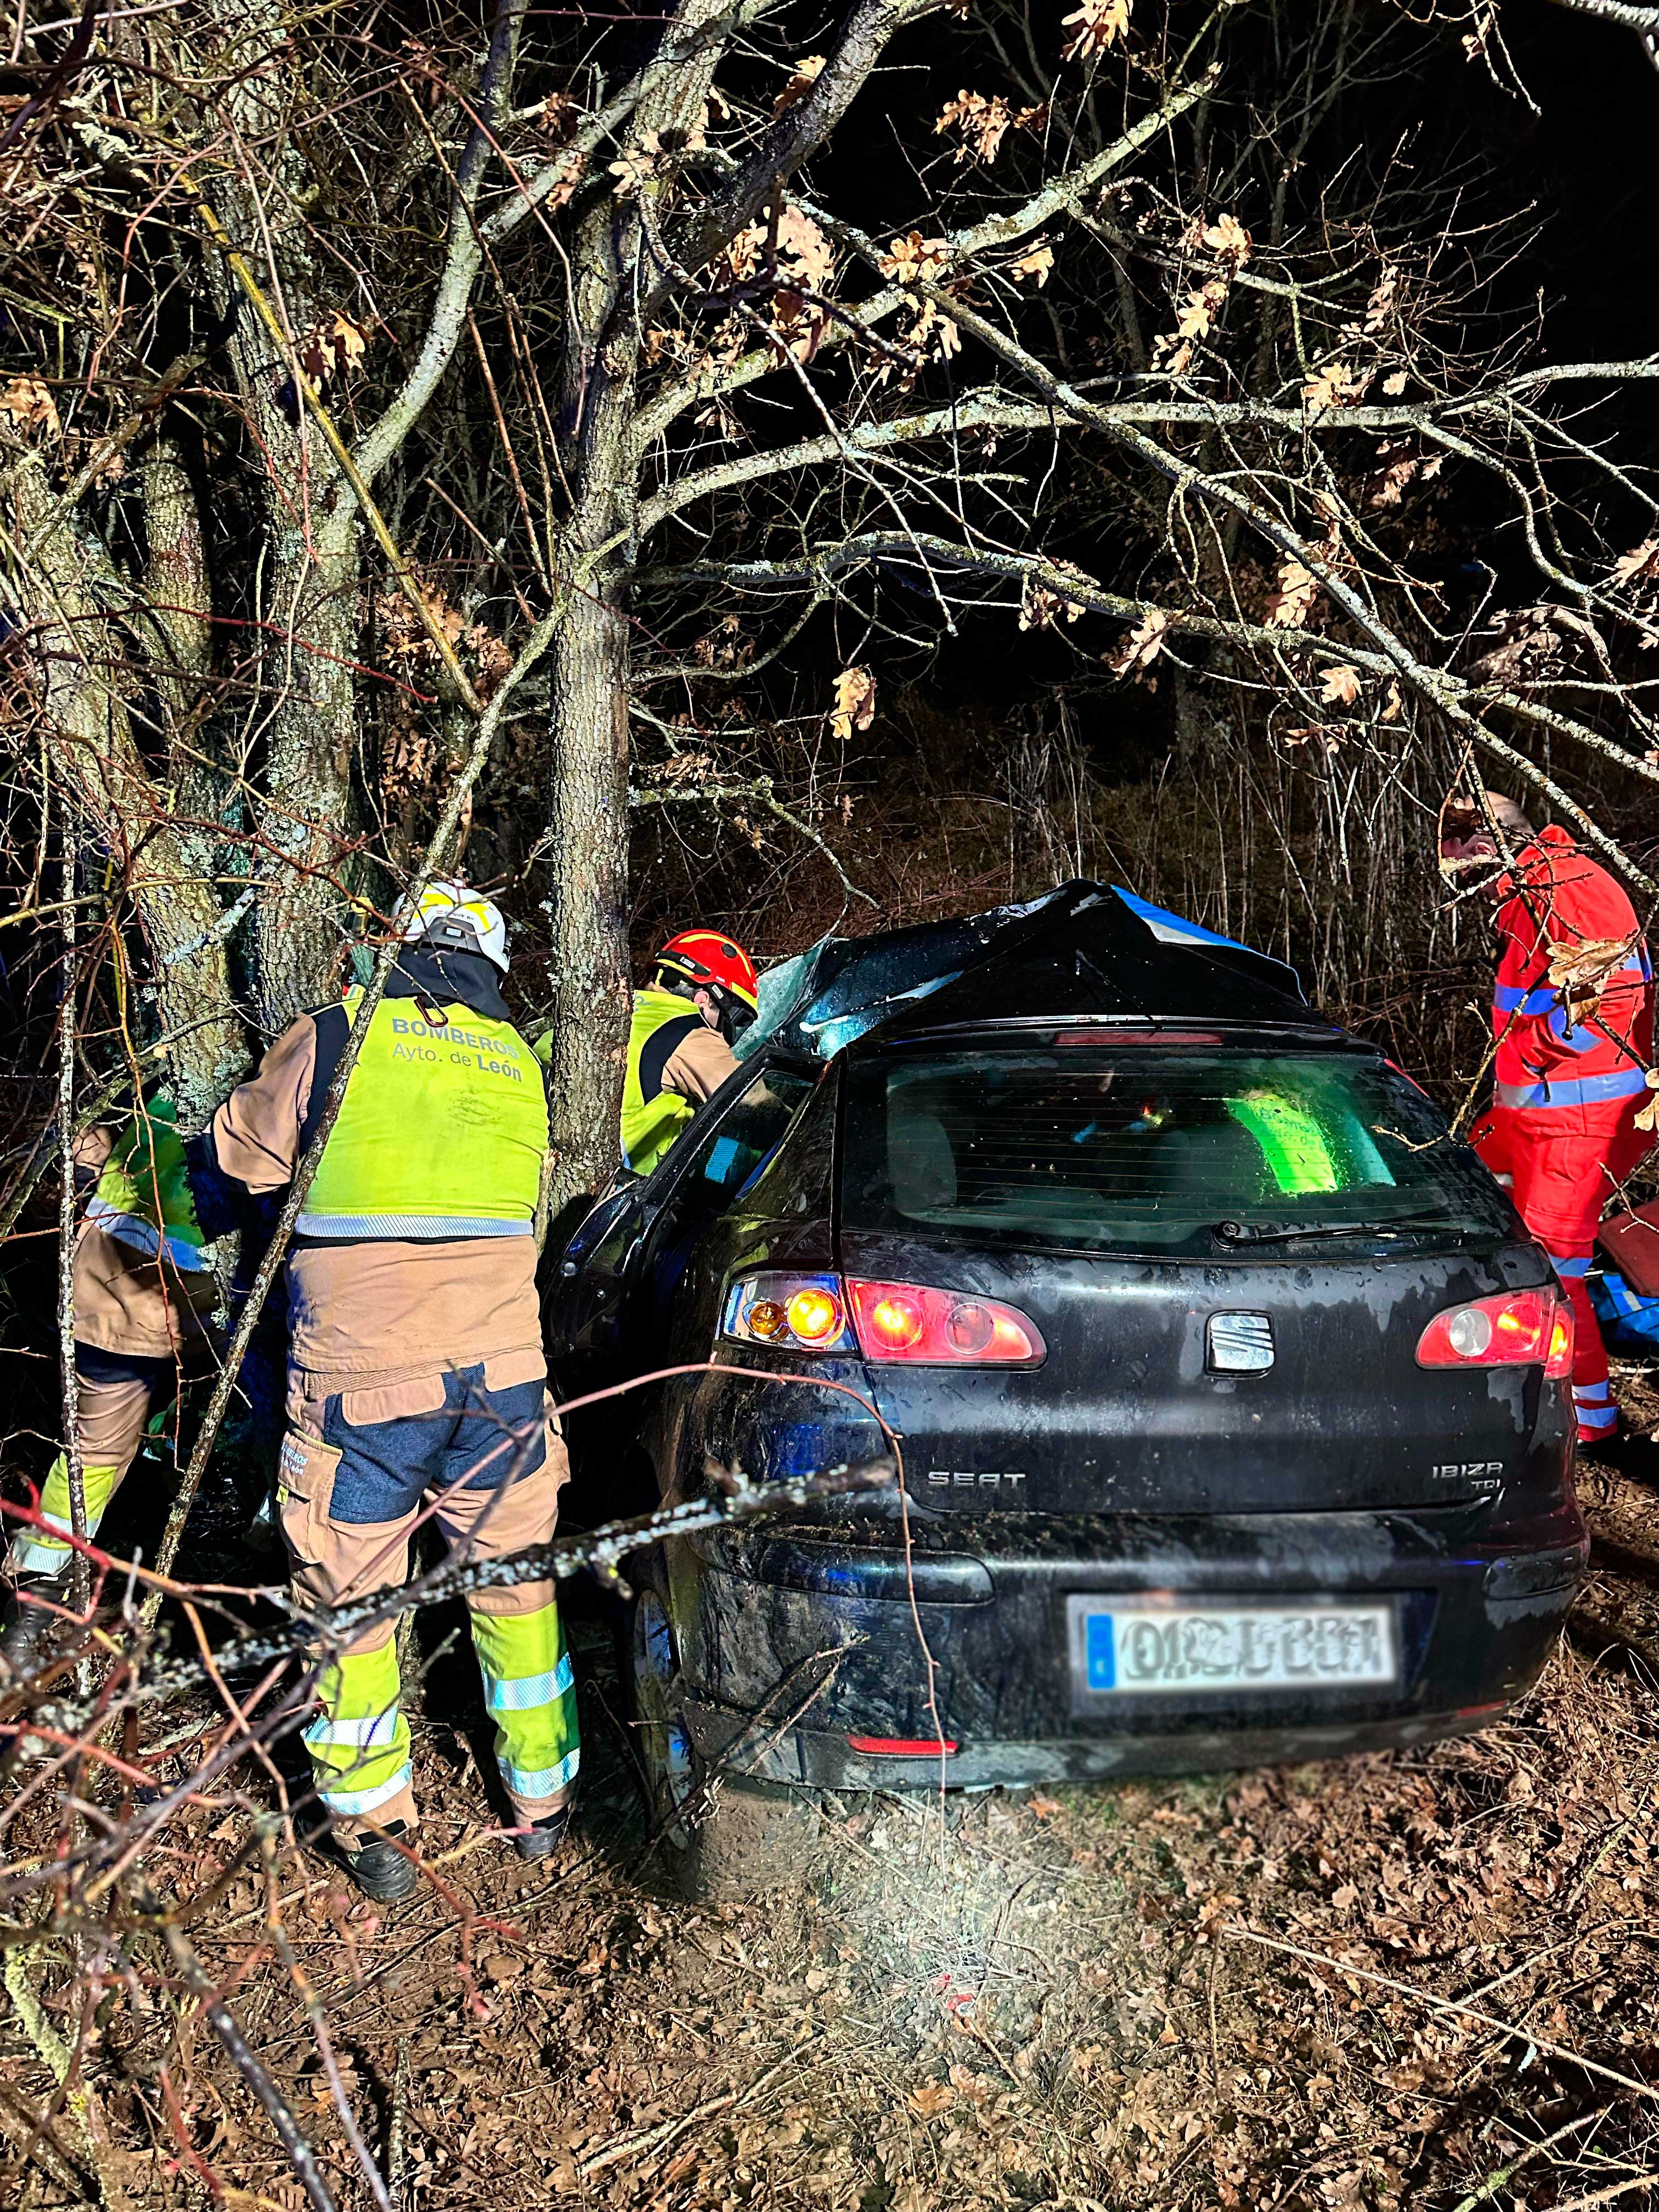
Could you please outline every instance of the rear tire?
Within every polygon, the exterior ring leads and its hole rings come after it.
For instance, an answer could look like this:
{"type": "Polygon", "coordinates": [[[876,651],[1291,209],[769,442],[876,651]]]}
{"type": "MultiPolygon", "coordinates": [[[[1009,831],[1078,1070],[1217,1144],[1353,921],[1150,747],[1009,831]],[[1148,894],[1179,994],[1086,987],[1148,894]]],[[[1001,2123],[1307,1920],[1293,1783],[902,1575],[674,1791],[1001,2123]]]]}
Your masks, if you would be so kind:
{"type": "Polygon", "coordinates": [[[806,1878],[818,1818],[811,1799],[785,1786],[728,1778],[706,1768],[684,1723],[678,1656],[665,1603],[658,1590],[645,1587],[632,1601],[625,1644],[638,1753],[645,1782],[653,1850],[648,1867],[658,1885],[691,1903],[750,1903],[806,1878]]]}

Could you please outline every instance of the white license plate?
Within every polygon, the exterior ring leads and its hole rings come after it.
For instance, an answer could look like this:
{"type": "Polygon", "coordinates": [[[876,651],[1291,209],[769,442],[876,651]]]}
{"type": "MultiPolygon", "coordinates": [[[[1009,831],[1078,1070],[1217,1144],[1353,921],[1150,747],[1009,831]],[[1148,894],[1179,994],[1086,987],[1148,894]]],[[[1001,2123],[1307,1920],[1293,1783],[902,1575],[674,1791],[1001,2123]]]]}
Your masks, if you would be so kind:
{"type": "Polygon", "coordinates": [[[1310,1601],[1239,1607],[1134,1597],[1106,1599],[1072,1595],[1067,1602],[1073,1675],[1079,1689],[1092,1695],[1160,1694],[1393,1685],[1398,1680],[1395,1617],[1393,1606],[1310,1601]]]}

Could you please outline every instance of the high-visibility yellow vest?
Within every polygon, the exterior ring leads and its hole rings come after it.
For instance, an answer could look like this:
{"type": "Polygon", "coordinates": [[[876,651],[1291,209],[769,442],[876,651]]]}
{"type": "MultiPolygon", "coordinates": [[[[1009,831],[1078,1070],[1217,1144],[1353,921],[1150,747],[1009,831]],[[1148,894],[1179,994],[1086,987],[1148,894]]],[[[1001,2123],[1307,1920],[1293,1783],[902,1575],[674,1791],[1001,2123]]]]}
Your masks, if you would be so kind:
{"type": "Polygon", "coordinates": [[[87,1209],[87,1218],[123,1244],[153,1256],[164,1256],[179,1270],[192,1273],[205,1272],[204,1241],[188,1183],[183,1144],[176,1127],[176,1111],[171,1100],[160,1097],[137,1108],[132,1121],[113,1144],[87,1209]]]}
{"type": "Polygon", "coordinates": [[[624,1164],[636,1174],[649,1174],[665,1156],[692,1115],[692,1104],[678,1094],[660,1088],[661,1067],[678,1040],[658,1036],[669,1023],[700,1026],[702,1018],[695,1006],[678,994],[653,987],[635,992],[621,1111],[621,1143],[624,1164]]]}
{"type": "MultiPolygon", "coordinates": [[[[513,1025],[451,1002],[439,1024],[428,1024],[415,1000],[383,1000],[375,1009],[296,1227],[301,1235],[338,1239],[455,1239],[531,1235],[549,1137],[541,1067],[513,1025]]],[[[347,1018],[354,1018],[362,994],[355,988],[345,998],[347,1018]]]]}
{"type": "Polygon", "coordinates": [[[1226,1101],[1229,1115],[1248,1130],[1260,1147],[1279,1193],[1285,1194],[1336,1191],[1342,1182],[1322,1131],[1311,1114],[1273,1092],[1261,1091],[1226,1101]]]}

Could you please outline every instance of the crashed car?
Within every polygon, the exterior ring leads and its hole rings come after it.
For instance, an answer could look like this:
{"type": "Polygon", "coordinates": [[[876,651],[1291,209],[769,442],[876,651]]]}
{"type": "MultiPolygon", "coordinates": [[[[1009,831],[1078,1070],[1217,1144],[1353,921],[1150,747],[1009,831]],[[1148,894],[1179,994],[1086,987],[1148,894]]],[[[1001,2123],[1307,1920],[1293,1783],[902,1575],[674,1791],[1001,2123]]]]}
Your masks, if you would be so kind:
{"type": "Polygon", "coordinates": [[[568,1388],[713,1361],[641,1390],[610,1462],[617,1500],[695,1498],[725,1468],[761,1482],[896,1455],[899,1483],[674,1539],[634,1560],[625,1665],[664,1852],[693,1893],[752,1892],[791,1868],[811,1792],[1015,1785],[1291,1760],[1424,1742],[1487,1724],[1537,1678],[1588,1554],[1572,1486],[1571,1316],[1544,1253],[1431,1101],[1377,1049],[1319,1018],[1287,968],[1100,884],[1073,884],[1030,908],[818,951],[775,990],[742,1066],[649,1178],[619,1180],[568,1242],[549,1307],[555,1363],[568,1388]]]}

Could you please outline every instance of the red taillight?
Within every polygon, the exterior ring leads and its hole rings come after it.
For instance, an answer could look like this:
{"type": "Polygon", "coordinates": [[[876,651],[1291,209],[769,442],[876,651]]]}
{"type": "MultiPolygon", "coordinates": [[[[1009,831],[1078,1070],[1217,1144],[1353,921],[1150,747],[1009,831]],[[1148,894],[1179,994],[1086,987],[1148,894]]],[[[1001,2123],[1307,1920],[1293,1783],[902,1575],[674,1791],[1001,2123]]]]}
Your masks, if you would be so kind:
{"type": "Polygon", "coordinates": [[[866,1358],[874,1362],[1016,1366],[1036,1366],[1046,1357],[1046,1345],[1035,1322],[1018,1310],[997,1301],[930,1287],[848,1278],[846,1285],[860,1346],[866,1358]]]}
{"type": "Polygon", "coordinates": [[[853,1750],[869,1755],[892,1757],[937,1757],[953,1754],[959,1747],[955,1740],[936,1739],[892,1739],[849,1735],[847,1741],[853,1750]]]}
{"type": "Polygon", "coordinates": [[[1434,1316],[1423,1333],[1415,1353],[1419,1364],[1431,1368],[1488,1368],[1542,1364],[1547,1380],[1563,1380],[1571,1376],[1573,1358],[1573,1319],[1571,1307],[1550,1288],[1538,1288],[1487,1297],[1450,1308],[1434,1316]]]}

